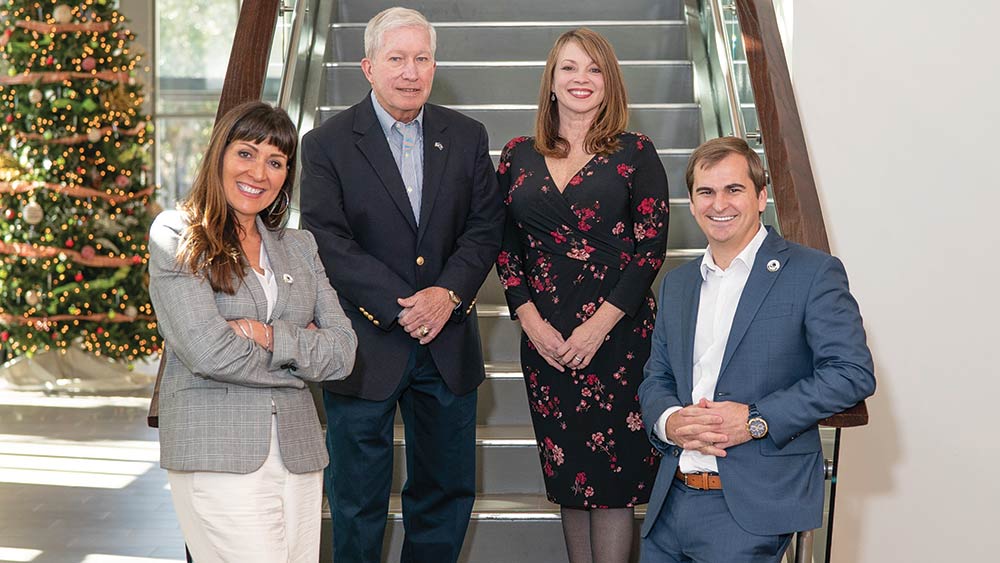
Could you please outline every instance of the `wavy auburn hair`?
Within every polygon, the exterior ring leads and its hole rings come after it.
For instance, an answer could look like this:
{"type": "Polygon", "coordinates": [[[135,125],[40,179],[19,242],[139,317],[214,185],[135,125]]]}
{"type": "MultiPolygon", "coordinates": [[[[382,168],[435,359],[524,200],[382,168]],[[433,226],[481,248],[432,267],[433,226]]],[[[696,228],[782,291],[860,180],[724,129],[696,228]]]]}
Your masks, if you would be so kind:
{"type": "Polygon", "coordinates": [[[295,162],[298,137],[296,128],[285,111],[259,101],[242,103],[228,111],[214,126],[209,145],[189,195],[177,206],[188,222],[177,257],[178,263],[186,267],[192,272],[206,277],[215,291],[233,295],[236,291],[239,281],[245,277],[247,264],[240,242],[242,228],[227,201],[222,176],[224,157],[228,146],[235,141],[245,141],[253,143],[268,143],[276,147],[287,159],[286,178],[274,202],[257,214],[270,232],[282,229],[287,217],[288,205],[282,206],[279,200],[283,198],[290,201],[295,174],[295,162]],[[273,213],[276,207],[283,208],[280,213],[273,213]]]}
{"type": "Polygon", "coordinates": [[[559,122],[558,103],[551,99],[553,91],[553,78],[560,52],[564,46],[571,42],[576,42],[600,69],[604,79],[604,96],[594,120],[584,140],[584,150],[591,154],[611,154],[619,149],[618,135],[624,131],[628,122],[627,94],[622,73],[612,46],[601,34],[587,28],[578,28],[564,33],[557,39],[548,55],[541,82],[535,128],[535,149],[543,155],[555,158],[564,158],[568,156],[570,147],[568,141],[559,136],[559,122]]]}

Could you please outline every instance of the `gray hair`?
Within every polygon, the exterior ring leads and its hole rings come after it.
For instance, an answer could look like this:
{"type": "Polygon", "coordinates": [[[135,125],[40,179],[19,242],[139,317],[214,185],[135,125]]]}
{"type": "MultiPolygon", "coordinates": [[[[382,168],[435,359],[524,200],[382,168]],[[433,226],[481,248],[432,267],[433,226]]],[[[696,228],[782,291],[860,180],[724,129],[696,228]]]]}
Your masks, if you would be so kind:
{"type": "Polygon", "coordinates": [[[384,37],[386,32],[397,28],[417,26],[425,28],[428,32],[430,39],[430,51],[433,59],[436,49],[436,31],[426,18],[418,11],[401,7],[393,7],[382,11],[373,17],[366,25],[364,36],[365,57],[372,60],[382,47],[384,37]]]}

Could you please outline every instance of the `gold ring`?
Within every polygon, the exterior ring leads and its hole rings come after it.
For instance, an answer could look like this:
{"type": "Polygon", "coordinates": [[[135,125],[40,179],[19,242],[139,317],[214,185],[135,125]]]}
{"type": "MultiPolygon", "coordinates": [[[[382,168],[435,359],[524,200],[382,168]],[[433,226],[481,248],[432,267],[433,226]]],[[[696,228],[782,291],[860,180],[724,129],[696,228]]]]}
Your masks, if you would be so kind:
{"type": "Polygon", "coordinates": [[[581,363],[583,360],[583,358],[577,355],[573,357],[576,363],[581,363]]]}
{"type": "Polygon", "coordinates": [[[420,331],[420,336],[425,337],[430,333],[430,331],[429,327],[425,326],[421,326],[420,331]]]}

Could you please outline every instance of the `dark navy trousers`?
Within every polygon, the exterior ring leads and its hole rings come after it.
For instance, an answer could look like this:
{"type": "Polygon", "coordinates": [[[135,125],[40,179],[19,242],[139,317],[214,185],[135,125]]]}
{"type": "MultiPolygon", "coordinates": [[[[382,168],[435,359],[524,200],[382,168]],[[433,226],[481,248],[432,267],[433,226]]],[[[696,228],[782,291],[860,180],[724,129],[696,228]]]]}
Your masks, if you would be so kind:
{"type": "Polygon", "coordinates": [[[372,401],[323,391],[327,422],[327,442],[330,458],[324,477],[333,520],[334,563],[380,563],[393,473],[393,427],[397,403],[403,416],[407,478],[401,493],[405,535],[401,563],[452,563],[458,560],[476,494],[475,441],[477,391],[459,397],[449,390],[440,375],[427,348],[415,343],[400,386],[385,401],[372,401]]]}

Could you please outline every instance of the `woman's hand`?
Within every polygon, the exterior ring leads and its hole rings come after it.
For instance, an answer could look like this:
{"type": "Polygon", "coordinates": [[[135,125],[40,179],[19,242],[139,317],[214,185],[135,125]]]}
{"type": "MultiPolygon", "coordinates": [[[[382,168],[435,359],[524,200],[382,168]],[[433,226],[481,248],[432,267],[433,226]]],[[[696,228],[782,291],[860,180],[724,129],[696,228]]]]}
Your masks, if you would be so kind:
{"type": "Polygon", "coordinates": [[[594,314],[575,329],[572,334],[556,351],[558,361],[574,370],[581,370],[588,366],[611,330],[624,315],[622,311],[612,304],[604,302],[594,314]]]}
{"type": "Polygon", "coordinates": [[[560,333],[545,320],[539,314],[533,303],[529,302],[519,306],[516,312],[521,322],[522,328],[541,357],[550,365],[559,371],[564,373],[565,369],[558,359],[557,350],[565,343],[560,333]]]}
{"type": "Polygon", "coordinates": [[[268,351],[273,351],[273,327],[252,319],[237,319],[228,321],[228,323],[237,335],[254,341],[258,345],[268,351]]]}

